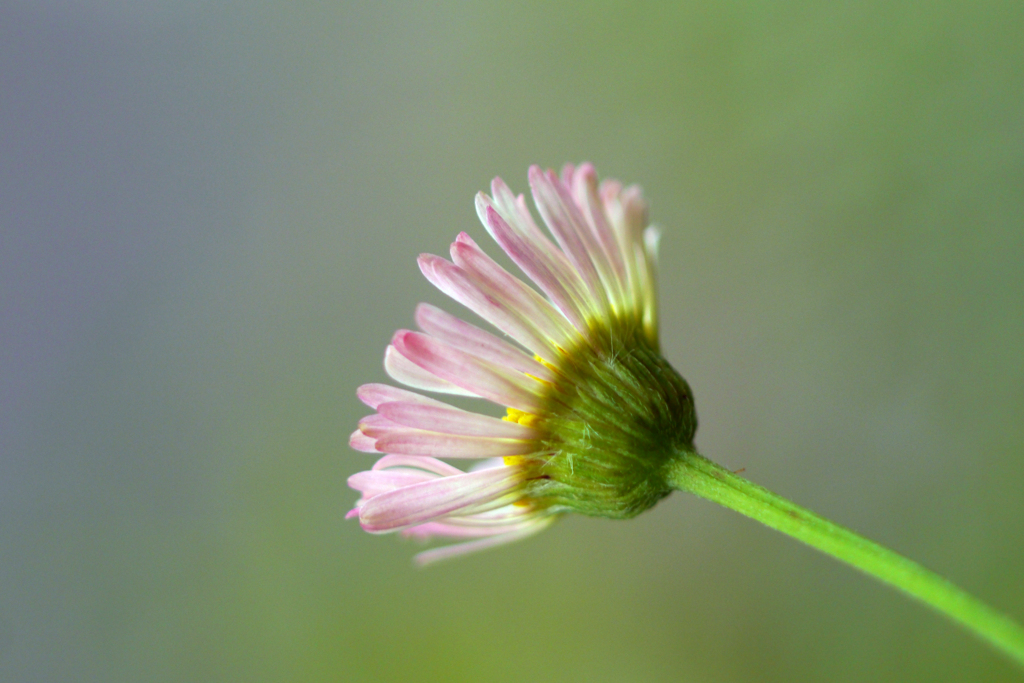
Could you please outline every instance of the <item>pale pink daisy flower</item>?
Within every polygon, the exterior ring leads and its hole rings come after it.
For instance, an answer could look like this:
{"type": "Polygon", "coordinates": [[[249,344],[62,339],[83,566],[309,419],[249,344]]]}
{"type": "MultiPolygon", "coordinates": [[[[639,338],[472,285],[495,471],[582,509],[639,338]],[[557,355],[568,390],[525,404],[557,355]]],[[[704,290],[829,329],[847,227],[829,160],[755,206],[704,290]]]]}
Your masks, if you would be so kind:
{"type": "Polygon", "coordinates": [[[462,542],[418,554],[420,564],[524,538],[544,528],[566,511],[618,519],[636,516],[676,489],[686,491],[733,509],[844,561],[912,595],[963,624],[1024,666],[1024,627],[926,569],[743,478],[700,455],[693,446],[696,418],[691,390],[660,354],[654,289],[658,231],[648,226],[646,207],[639,189],[608,180],[599,185],[592,165],[566,166],[560,177],[532,166],[528,174],[534,202],[554,241],[539,230],[522,196],[515,196],[500,179],[493,180],[491,196],[477,195],[476,210],[487,231],[537,288],[529,286],[494,262],[463,232],[451,246],[451,261],[431,255],[420,256],[419,267],[430,282],[498,330],[501,337],[423,303],[415,311],[420,332],[397,331],[384,356],[387,374],[415,392],[374,383],[360,387],[358,397],[377,412],[361,421],[349,443],[358,450],[384,454],[370,470],[352,475],[348,484],[362,494],[349,516],[357,516],[365,530],[375,533],[398,531],[418,539],[454,539],[462,542]],[[483,398],[507,409],[503,419],[467,411],[423,395],[420,391],[483,398]],[[467,472],[441,458],[476,461],[467,472]]]}
{"type": "Polygon", "coordinates": [[[373,383],[360,387],[358,397],[376,413],[362,420],[349,441],[356,450],[386,454],[369,470],[352,475],[348,484],[362,494],[349,516],[358,516],[363,529],[373,533],[397,531],[419,539],[463,539],[462,543],[428,550],[416,557],[423,563],[520,539],[547,527],[559,514],[570,511],[613,518],[631,517],[653,505],[672,490],[663,477],[663,466],[679,448],[691,448],[696,421],[689,387],[659,354],[655,289],[657,230],[648,226],[646,205],[638,187],[607,180],[599,185],[592,165],[566,166],[560,176],[533,166],[528,173],[534,201],[554,243],[538,228],[522,195],[515,196],[499,177],[492,182],[492,195],[477,194],[476,207],[480,220],[495,241],[539,289],[540,293],[490,259],[465,232],[450,246],[451,261],[430,254],[419,257],[420,270],[431,283],[504,334],[500,337],[432,306],[420,303],[415,318],[420,331],[398,330],[385,353],[385,369],[391,377],[416,392],[373,383]],[[503,419],[464,410],[423,395],[419,391],[483,398],[507,409],[503,419]],[[478,462],[466,472],[439,458],[478,462]]]}

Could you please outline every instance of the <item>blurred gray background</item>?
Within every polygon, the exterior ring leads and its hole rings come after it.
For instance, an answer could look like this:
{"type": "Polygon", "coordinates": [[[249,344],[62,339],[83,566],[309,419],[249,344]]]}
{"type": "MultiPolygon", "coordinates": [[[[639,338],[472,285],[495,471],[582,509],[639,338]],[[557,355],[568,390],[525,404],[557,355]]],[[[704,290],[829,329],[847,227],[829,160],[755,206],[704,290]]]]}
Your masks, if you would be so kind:
{"type": "Polygon", "coordinates": [[[460,229],[497,252],[475,219],[472,196],[498,174],[524,192],[527,165],[592,160],[602,174],[642,184],[663,232],[661,297],[663,349],[696,391],[702,452],[766,486],[908,555],[1022,619],[1024,594],[1024,13],[1019,2],[424,3],[414,4],[11,1],[0,4],[0,681],[1008,681],[1022,678],[1006,660],[937,615],[823,556],[723,509],[679,493],[629,523],[571,517],[528,542],[424,570],[410,566],[416,544],[367,534],[342,518],[357,496],[344,482],[374,458],[348,449],[347,436],[366,412],[353,395],[357,384],[383,380],[383,347],[421,300],[444,302],[417,273],[418,252],[442,253],[460,229]]]}

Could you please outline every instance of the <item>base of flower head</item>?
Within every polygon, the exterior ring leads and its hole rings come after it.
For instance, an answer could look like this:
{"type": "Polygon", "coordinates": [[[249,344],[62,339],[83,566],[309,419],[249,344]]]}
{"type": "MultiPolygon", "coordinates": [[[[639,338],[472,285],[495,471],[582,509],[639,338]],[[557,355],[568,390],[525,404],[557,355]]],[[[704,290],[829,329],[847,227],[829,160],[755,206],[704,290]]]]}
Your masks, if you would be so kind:
{"type": "Polygon", "coordinates": [[[511,409],[506,419],[531,428],[542,434],[537,454],[507,458],[505,462],[529,469],[530,476],[525,488],[528,498],[558,510],[610,518],[629,518],[645,511],[671,492],[663,470],[680,449],[691,450],[697,422],[692,393],[687,383],[650,344],[643,331],[624,325],[593,325],[588,342],[563,351],[560,364],[547,364],[555,377],[548,385],[542,409],[533,414],[511,409]]]}

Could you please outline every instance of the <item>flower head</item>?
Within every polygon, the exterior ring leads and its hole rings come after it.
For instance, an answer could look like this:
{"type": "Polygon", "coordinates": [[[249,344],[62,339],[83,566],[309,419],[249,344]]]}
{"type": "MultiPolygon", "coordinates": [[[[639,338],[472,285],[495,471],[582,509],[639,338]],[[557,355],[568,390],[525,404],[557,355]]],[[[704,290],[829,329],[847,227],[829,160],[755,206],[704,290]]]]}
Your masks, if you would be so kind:
{"type": "Polygon", "coordinates": [[[386,454],[370,470],[352,475],[348,484],[363,494],[348,516],[358,516],[363,529],[376,533],[400,530],[410,537],[469,539],[464,543],[430,550],[417,556],[421,563],[517,539],[541,530],[566,511],[613,518],[629,518],[649,508],[671,491],[662,470],[680,448],[691,448],[696,420],[690,387],[659,354],[655,285],[658,231],[647,224],[647,210],[639,188],[608,180],[599,185],[592,165],[566,166],[560,176],[533,166],[528,173],[534,201],[554,243],[538,228],[522,195],[515,196],[499,177],[493,181],[491,195],[477,194],[476,210],[486,230],[543,295],[494,262],[463,232],[451,246],[451,261],[430,254],[419,257],[419,268],[430,282],[508,337],[502,338],[427,304],[419,304],[415,320],[421,331],[398,330],[385,352],[385,367],[390,377],[415,390],[483,398],[507,409],[503,419],[463,410],[413,391],[376,384],[360,386],[358,397],[377,412],[361,421],[349,443],[360,451],[386,454]],[[476,460],[478,465],[465,472],[438,458],[476,460]]]}

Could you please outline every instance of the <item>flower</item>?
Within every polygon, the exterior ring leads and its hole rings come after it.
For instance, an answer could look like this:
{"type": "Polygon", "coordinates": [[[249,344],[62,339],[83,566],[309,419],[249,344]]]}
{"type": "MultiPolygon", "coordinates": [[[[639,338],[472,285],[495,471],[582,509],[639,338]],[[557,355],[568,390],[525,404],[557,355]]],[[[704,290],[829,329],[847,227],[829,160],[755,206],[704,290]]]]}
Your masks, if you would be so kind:
{"type": "Polygon", "coordinates": [[[417,556],[421,564],[522,538],[545,528],[564,512],[625,519],[646,510],[670,492],[663,469],[680,449],[691,449],[696,420],[690,388],[659,354],[655,285],[658,230],[647,225],[647,209],[639,188],[608,179],[599,185],[593,165],[565,166],[561,176],[532,166],[528,174],[534,202],[556,243],[540,232],[522,195],[515,196],[499,177],[492,182],[491,195],[477,194],[476,211],[489,234],[546,297],[490,259],[465,232],[451,246],[451,260],[421,254],[419,268],[431,283],[511,339],[501,338],[432,306],[420,303],[414,316],[421,331],[398,330],[385,352],[385,369],[392,378],[416,391],[369,383],[358,390],[359,399],[377,412],[361,421],[349,442],[356,450],[386,454],[369,470],[352,475],[348,484],[362,494],[348,517],[358,516],[363,529],[373,533],[398,531],[415,538],[469,539],[463,543],[432,549],[417,556]],[[507,409],[502,419],[464,410],[423,395],[418,391],[484,398],[507,409]],[[465,472],[438,458],[478,460],[478,465],[465,472]]]}

